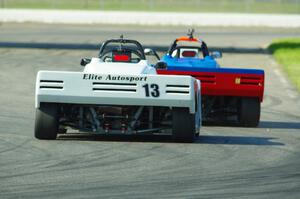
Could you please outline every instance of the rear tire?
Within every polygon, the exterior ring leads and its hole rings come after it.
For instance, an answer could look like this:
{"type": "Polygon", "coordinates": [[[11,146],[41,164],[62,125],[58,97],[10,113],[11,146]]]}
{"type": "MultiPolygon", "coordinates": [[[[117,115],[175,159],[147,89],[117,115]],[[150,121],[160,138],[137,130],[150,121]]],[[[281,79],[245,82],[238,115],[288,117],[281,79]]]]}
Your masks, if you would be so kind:
{"type": "Polygon", "coordinates": [[[249,98],[243,97],[245,98],[241,98],[239,106],[238,117],[239,124],[244,127],[257,127],[259,123],[260,117],[261,106],[260,102],[258,98],[249,98]]]}
{"type": "Polygon", "coordinates": [[[36,109],[35,128],[35,137],[38,139],[52,140],[56,139],[58,130],[58,109],[57,104],[45,103],[40,103],[40,108],[36,109]]]}
{"type": "Polygon", "coordinates": [[[174,107],[172,110],[172,126],[173,140],[176,142],[182,142],[189,143],[194,142],[195,138],[195,114],[191,114],[189,113],[189,109],[185,108],[180,108],[174,107]]]}

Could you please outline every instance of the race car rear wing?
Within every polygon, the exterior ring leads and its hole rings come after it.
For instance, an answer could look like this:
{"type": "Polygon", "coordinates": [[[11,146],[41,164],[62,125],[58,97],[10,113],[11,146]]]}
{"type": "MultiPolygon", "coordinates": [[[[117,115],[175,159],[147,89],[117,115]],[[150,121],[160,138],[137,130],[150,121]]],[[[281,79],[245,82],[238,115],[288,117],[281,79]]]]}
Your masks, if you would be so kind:
{"type": "Polygon", "coordinates": [[[147,106],[181,107],[189,108],[190,113],[196,113],[196,104],[195,100],[200,90],[200,81],[190,76],[158,75],[132,75],[98,74],[92,74],[80,72],[43,71],[39,71],[37,75],[36,84],[35,108],[39,108],[40,104],[44,102],[53,103],[83,104],[90,105],[112,105],[147,106]]]}

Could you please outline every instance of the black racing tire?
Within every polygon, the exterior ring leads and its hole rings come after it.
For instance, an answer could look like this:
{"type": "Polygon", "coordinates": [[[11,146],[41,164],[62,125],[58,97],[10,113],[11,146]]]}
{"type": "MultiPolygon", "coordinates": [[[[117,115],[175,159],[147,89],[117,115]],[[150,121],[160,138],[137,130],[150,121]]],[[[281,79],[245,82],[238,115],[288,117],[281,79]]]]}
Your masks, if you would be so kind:
{"type": "Polygon", "coordinates": [[[238,113],[238,121],[241,126],[246,127],[257,127],[259,123],[260,119],[261,106],[260,102],[258,98],[244,97],[243,96],[240,101],[238,113]]]}
{"type": "Polygon", "coordinates": [[[174,107],[172,110],[172,133],[173,139],[175,142],[179,142],[190,143],[194,142],[196,136],[195,121],[195,114],[190,114],[189,109],[187,108],[180,108],[174,107]]]}
{"type": "Polygon", "coordinates": [[[37,110],[36,108],[35,127],[35,136],[37,139],[48,140],[52,140],[56,139],[58,131],[58,108],[57,104],[49,103],[41,103],[39,108],[37,110]]]}

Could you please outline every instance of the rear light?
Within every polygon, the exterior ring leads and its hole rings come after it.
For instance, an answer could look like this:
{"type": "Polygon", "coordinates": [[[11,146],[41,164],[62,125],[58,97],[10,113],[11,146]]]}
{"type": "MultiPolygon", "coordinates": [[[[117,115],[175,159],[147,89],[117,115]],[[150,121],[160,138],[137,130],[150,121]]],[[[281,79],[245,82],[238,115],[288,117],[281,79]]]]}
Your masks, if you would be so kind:
{"type": "Polygon", "coordinates": [[[130,62],[130,57],[128,55],[124,55],[118,54],[113,56],[113,60],[116,62],[130,62]]]}

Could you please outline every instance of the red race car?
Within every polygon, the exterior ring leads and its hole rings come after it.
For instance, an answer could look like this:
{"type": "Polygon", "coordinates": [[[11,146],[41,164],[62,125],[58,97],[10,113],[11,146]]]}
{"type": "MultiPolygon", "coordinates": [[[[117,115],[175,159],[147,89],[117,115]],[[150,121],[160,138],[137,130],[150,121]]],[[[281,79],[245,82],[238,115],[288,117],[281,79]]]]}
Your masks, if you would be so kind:
{"type": "Polygon", "coordinates": [[[261,107],[261,102],[263,101],[264,87],[264,70],[259,69],[223,68],[217,63],[216,58],[221,58],[221,53],[217,52],[210,53],[205,42],[199,39],[193,38],[193,31],[188,34],[188,37],[182,37],[175,39],[167,53],[167,54],[162,57],[159,64],[166,67],[161,67],[156,71],[160,74],[179,75],[190,75],[200,80],[201,81],[202,105],[202,118],[204,122],[223,123],[225,122],[236,123],[241,126],[250,127],[255,127],[259,124],[261,107]]]}

